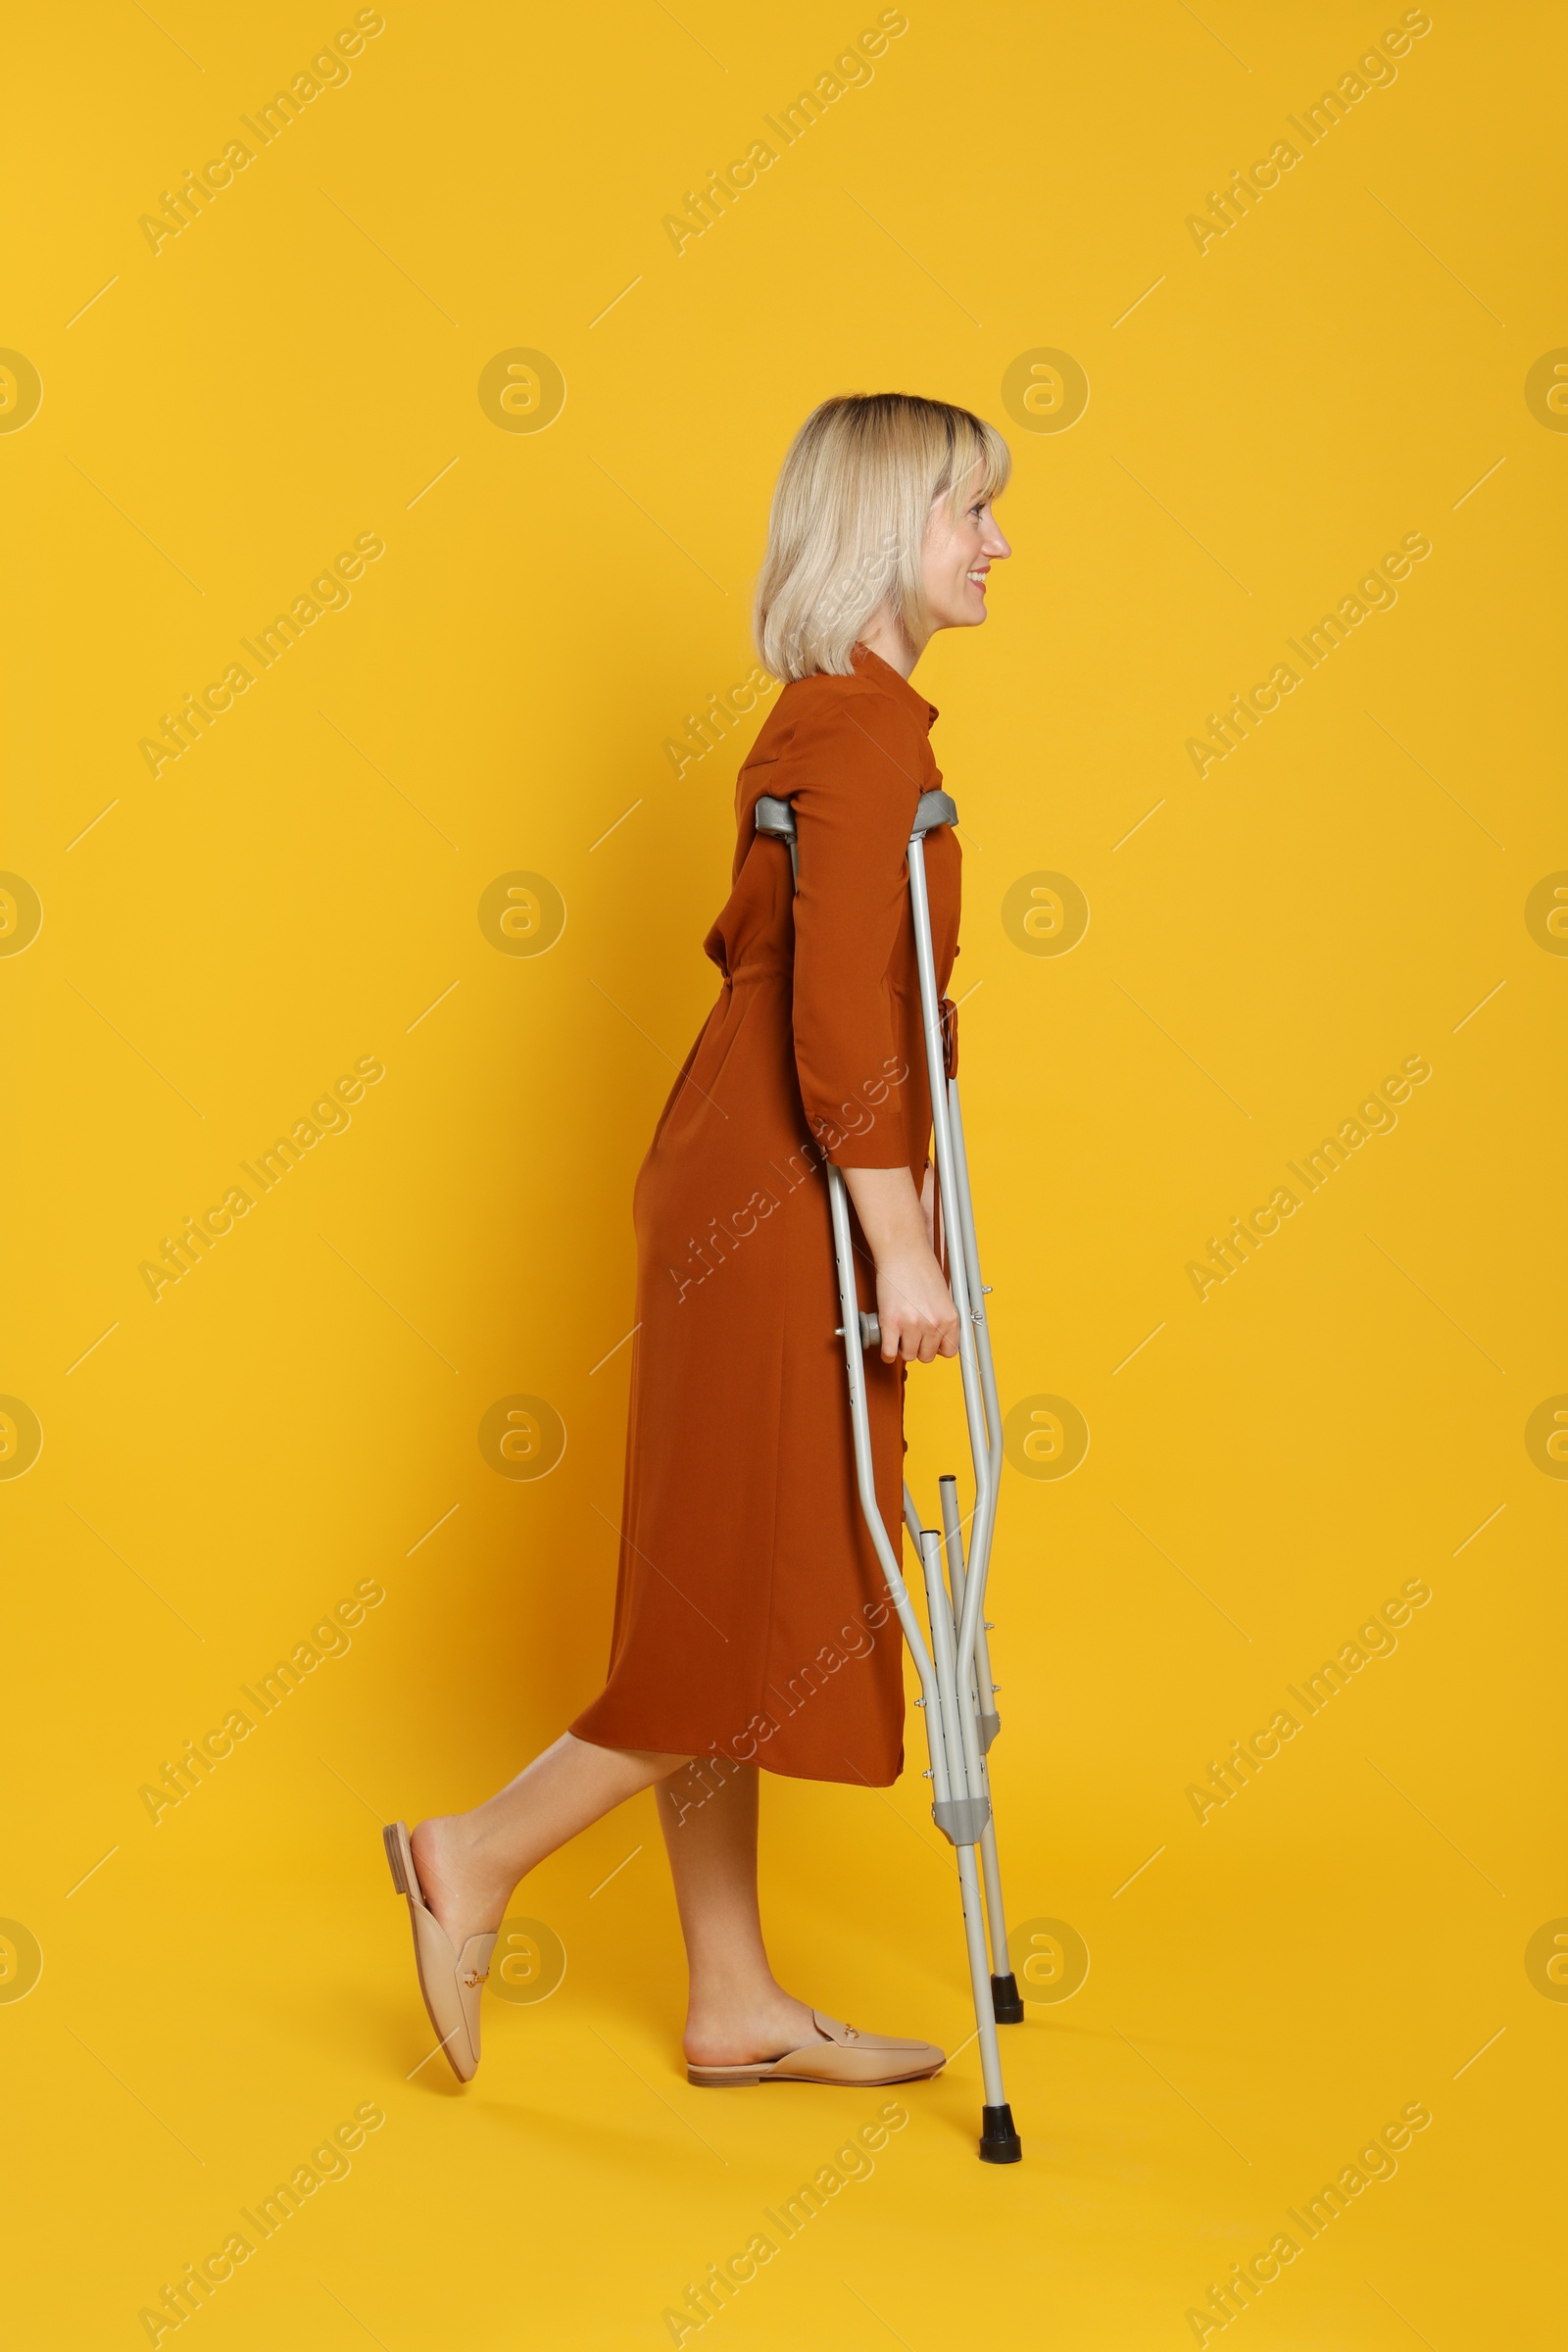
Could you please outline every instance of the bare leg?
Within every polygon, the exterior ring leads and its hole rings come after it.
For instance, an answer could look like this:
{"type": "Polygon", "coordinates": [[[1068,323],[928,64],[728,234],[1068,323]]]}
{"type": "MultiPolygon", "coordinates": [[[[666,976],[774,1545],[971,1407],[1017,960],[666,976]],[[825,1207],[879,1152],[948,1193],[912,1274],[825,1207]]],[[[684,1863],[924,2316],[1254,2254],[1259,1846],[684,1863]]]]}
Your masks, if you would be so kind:
{"type": "Polygon", "coordinates": [[[818,2037],[809,2008],[786,1992],[774,1979],[763,1944],[757,1885],[759,1776],[756,1766],[714,1762],[662,1781],[658,1792],[659,1813],[670,1861],[689,1964],[690,1989],[684,2048],[687,2059],[695,2064],[741,2064],[781,2055],[818,2037]]]}
{"type": "Polygon", "coordinates": [[[469,1812],[424,1820],[411,1833],[415,1863],[427,1904],[458,1948],[469,1936],[498,1929],[518,1881],[543,1858],[627,1798],[660,1780],[686,1761],[681,1755],[610,1748],[579,1740],[568,1732],[495,1795],[469,1812]]]}

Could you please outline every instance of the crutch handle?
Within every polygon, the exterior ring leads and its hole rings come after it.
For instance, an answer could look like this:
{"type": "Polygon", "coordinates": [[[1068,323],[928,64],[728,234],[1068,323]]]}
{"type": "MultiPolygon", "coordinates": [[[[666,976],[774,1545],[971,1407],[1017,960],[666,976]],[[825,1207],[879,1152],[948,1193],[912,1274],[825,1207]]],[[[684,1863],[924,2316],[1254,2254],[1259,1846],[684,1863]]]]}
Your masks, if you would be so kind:
{"type": "MultiPolygon", "coordinates": [[[[881,1335],[878,1315],[875,1311],[858,1310],[858,1316],[859,1343],[862,1350],[880,1346],[881,1335]]],[[[842,1326],[835,1331],[835,1336],[843,1336],[842,1326]]]]}

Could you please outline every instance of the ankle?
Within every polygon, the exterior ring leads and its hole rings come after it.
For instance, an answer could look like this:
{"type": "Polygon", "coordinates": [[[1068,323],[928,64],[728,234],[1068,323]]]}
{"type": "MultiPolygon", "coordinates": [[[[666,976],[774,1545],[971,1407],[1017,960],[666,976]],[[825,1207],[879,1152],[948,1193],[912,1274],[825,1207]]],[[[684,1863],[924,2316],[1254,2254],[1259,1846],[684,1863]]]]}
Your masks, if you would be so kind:
{"type": "Polygon", "coordinates": [[[514,1889],[510,1876],[498,1870],[472,1827],[472,1815],[432,1816],[416,1826],[411,1840],[420,1884],[429,1907],[448,1929],[459,1925],[464,1933],[485,1932],[500,1922],[514,1889]]]}
{"type": "Polygon", "coordinates": [[[776,2057],[812,2039],[816,2032],[811,2010],[769,1978],[759,1984],[693,1986],[682,2042],[687,2061],[697,2064],[742,2064],[763,2057],[776,2057]]]}
{"type": "Polygon", "coordinates": [[[793,1997],[779,1984],[764,1962],[760,1969],[697,1969],[689,1977],[688,2015],[713,2018],[744,2017],[789,2005],[793,1997]]]}

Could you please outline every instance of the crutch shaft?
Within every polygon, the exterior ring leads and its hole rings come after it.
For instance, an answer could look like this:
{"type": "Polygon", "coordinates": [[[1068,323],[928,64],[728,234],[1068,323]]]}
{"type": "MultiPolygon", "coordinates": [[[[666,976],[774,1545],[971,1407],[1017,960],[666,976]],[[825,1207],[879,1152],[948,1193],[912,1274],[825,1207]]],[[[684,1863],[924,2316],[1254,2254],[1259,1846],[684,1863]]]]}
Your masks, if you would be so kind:
{"type": "Polygon", "coordinates": [[[828,1191],[838,1280],[858,1492],[861,1512],[922,1688],[934,1794],[943,1802],[949,1797],[947,1754],[941,1732],[941,1698],[935,1669],[880,1512],[875,1491],[847,1189],[841,1171],[828,1166],[828,1191]]]}
{"type": "MultiPolygon", "coordinates": [[[[937,990],[922,840],[909,842],[908,864],[938,1180],[945,1215],[957,1210],[961,1236],[962,1214],[950,1112],[940,1004],[937,990]]],[[[989,1527],[993,1487],[990,1435],[985,1424],[983,1393],[968,1285],[967,1249],[961,1243],[958,1250],[949,1252],[950,1286],[959,1321],[959,1358],[977,1494],[977,1521],[989,1527]]],[[[957,1653],[963,1663],[972,1658],[985,1582],[983,1561],[970,1581],[957,1630],[957,1653]]],[[[977,1726],[966,1726],[966,1746],[977,1742],[977,1726]]]]}
{"type": "Polygon", "coordinates": [[[971,1562],[982,1575],[988,1573],[1002,1467],[1002,1418],[985,1301],[987,1294],[981,1273],[957,1081],[953,1078],[946,1087],[951,1141],[957,1191],[956,1209],[989,1437],[990,1485],[986,1498],[977,1494],[977,1508],[970,1548],[971,1562]]]}
{"type": "Polygon", "coordinates": [[[924,1567],[936,1685],[940,1699],[941,1738],[947,1760],[949,1795],[932,1806],[937,1825],[958,1847],[975,1842],[990,1815],[982,1760],[976,1770],[972,1739],[965,1740],[965,1730],[972,1732],[972,1709],[968,1689],[959,1681],[954,1640],[954,1618],[942,1575],[940,1538],[932,1531],[922,1531],[920,1547],[924,1567]]]}
{"type": "MultiPolygon", "coordinates": [[[[1023,2023],[1024,2010],[1013,1972],[1008,1963],[1006,1915],[1002,1886],[994,1809],[990,1809],[979,1841],[980,1869],[985,1891],[988,1934],[992,1962],[991,1994],[997,2024],[1023,2023]]],[[[982,1760],[989,1807],[990,1746],[1000,1729],[990,1679],[989,1657],[983,1624],[977,1639],[975,1669],[970,1686],[981,1726],[982,1760]]],[[[961,1608],[965,1570],[956,1479],[945,1475],[939,1482],[949,1577],[956,1605],[961,1608]]]]}
{"type": "MultiPolygon", "coordinates": [[[[938,1480],[944,1543],[956,1620],[961,1617],[965,1593],[966,1570],[956,1478],[945,1474],[938,1480]]],[[[989,1672],[989,1660],[982,1625],[978,1631],[967,1683],[980,1730],[979,1743],[983,1759],[1000,1729],[989,1672]]]]}
{"type": "Polygon", "coordinates": [[[986,2106],[993,2109],[1005,2103],[1005,2094],[990,1988],[990,1969],[981,1905],[981,1893],[973,1844],[959,1846],[957,1860],[966,1940],[977,2023],[986,2106]]]}
{"type": "Polygon", "coordinates": [[[969,1794],[956,1716],[955,1667],[955,1623],[943,1581],[937,1538],[928,1531],[922,1531],[920,1547],[927,1601],[927,1612],[939,1706],[928,1710],[928,1730],[938,1734],[947,1759],[947,1781],[950,1797],[969,1794]]]}

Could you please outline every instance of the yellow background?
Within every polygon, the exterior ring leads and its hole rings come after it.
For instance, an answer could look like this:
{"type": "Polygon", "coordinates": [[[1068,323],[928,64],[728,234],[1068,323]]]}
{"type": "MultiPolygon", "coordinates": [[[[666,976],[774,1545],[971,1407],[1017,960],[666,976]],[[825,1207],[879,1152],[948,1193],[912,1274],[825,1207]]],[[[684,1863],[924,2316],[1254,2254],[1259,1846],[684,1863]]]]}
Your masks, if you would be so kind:
{"type": "MultiPolygon", "coordinates": [[[[1065,1920],[1090,1948],[1088,1983],[1003,2037],[1024,2165],[978,2165],[976,2049],[906,2097],[909,2125],[705,2331],[735,2346],[1181,2345],[1208,2289],[1414,2100],[1434,2123],[1248,2312],[1252,2349],[1537,2341],[1553,2301],[1539,2254],[1561,2212],[1562,2007],[1526,1975],[1525,1944],[1568,1900],[1544,1826],[1561,1762],[1561,1485],[1526,1452],[1527,1416],[1568,1385],[1562,1338],[1562,961],[1526,929],[1528,892],[1568,861],[1555,694],[1566,440],[1526,406],[1527,370],[1568,339],[1559,271],[1561,18],[1548,7],[1452,8],[1234,230],[1200,254],[1185,219],[1346,72],[1399,11],[911,6],[907,31],[733,208],[677,257],[660,223],[876,19],[876,10],[392,8],[352,70],[156,256],[137,224],[353,15],[164,5],[38,12],[12,37],[6,344],[39,369],[43,406],[1,444],[13,869],[40,894],[43,930],[3,967],[15,1137],[2,1387],[40,1417],[42,1455],[6,1488],[7,1916],[38,1938],[42,1979],[0,2017],[12,2107],[10,2335],[26,2348],[145,2342],[137,2314],[366,2101],[387,2122],[201,2314],[213,2346],[652,2348],[665,2311],[872,2116],[886,2094],[706,2095],[679,2073],[682,1957],[649,1800],[599,1824],[518,1894],[565,1944],[566,1981],[543,2006],[487,2005],[485,2069],[466,2093],[434,2066],[376,1823],[477,1801],[596,1690],[608,1643],[631,1312],[630,1183],[714,981],[699,943],[726,889],[738,736],[675,778],[662,744],[753,665],[748,603],[776,465],[803,415],[837,389],[919,389],[994,416],[1016,455],[987,629],[937,641],[917,674],[965,829],[963,1080],[1004,1402],[1065,1396],[1092,1434],[1070,1478],[1006,1476],[995,1571],[1002,1851],[1013,1921],[1065,1920]],[[1410,1054],[1434,1075],[1242,1273],[1199,1302],[1184,1267],[1410,1054]],[[1199,780],[1184,744],[1410,531],[1434,553],[1242,749],[1199,780]],[[386,1077],[196,1271],[152,1302],[137,1267],[365,1054],[386,1077]],[[1432,1602],[1239,1797],[1199,1826],[1188,1787],[1414,1576],[1432,1602]],[[363,532],[386,553],[200,743],[153,778],[137,744],[363,532]],[[385,1603],[156,1828],[137,1791],[366,1579],[385,1603]],[[485,1410],[521,1392],[561,1413],[567,1450],[543,1481],[499,1478],[476,1444],[485,1410]],[[500,955],[476,918],[485,887],[514,869],[547,875],[569,912],[548,955],[500,955]],[[487,363],[519,346],[549,354],[568,390],[548,431],[501,431],[476,395],[487,363]],[[1006,368],[1043,346],[1078,360],[1092,398],[1070,431],[1022,430],[1001,401],[1006,368]],[[1014,881],[1065,873],[1092,910],[1071,954],[1023,954],[999,913],[1014,881]]],[[[780,1974],[831,2013],[958,2045],[970,2030],[953,1871],[914,1770],[891,1795],[768,1782],[763,1893],[780,1974]]],[[[918,1376],[909,1435],[922,1494],[956,1445],[956,1380],[918,1376]]]]}

